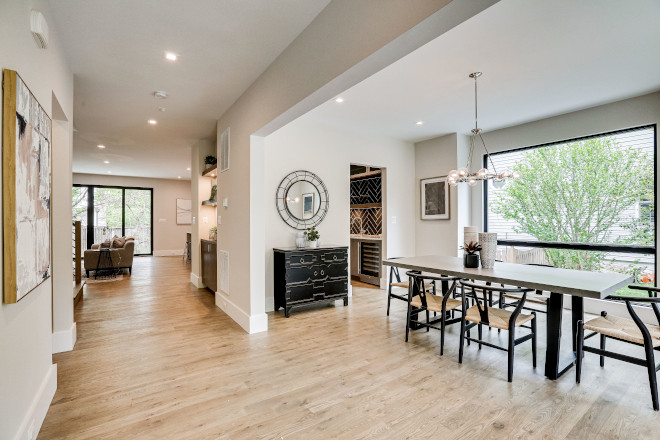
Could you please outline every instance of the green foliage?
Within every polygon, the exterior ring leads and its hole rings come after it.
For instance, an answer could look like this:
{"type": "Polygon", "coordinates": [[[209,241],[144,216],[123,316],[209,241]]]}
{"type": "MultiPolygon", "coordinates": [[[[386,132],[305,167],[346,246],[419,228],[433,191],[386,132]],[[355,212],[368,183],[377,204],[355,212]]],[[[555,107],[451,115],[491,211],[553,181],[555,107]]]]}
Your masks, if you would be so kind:
{"type": "MultiPolygon", "coordinates": [[[[500,192],[500,196],[493,204],[493,211],[516,223],[515,231],[532,235],[541,241],[596,243],[616,242],[617,237],[611,237],[611,228],[621,222],[620,213],[648,197],[649,187],[652,195],[653,181],[652,161],[643,152],[630,148],[623,148],[610,138],[601,138],[582,141],[556,146],[529,150],[513,168],[521,173],[521,178],[512,181],[500,192]]],[[[546,249],[546,257],[551,264],[561,267],[595,271],[601,269],[605,254],[601,252],[546,249]]],[[[648,236],[650,221],[645,223],[635,220],[635,225],[624,224],[633,234],[629,241],[641,244],[648,236]]]]}
{"type": "Polygon", "coordinates": [[[320,234],[319,233],[314,226],[312,226],[305,231],[305,238],[309,241],[315,241],[319,239],[320,238],[320,234]]]}
{"type": "Polygon", "coordinates": [[[481,246],[478,242],[472,241],[468,242],[470,243],[464,243],[464,245],[458,248],[464,250],[466,254],[472,255],[476,254],[478,252],[482,250],[481,246]]]}

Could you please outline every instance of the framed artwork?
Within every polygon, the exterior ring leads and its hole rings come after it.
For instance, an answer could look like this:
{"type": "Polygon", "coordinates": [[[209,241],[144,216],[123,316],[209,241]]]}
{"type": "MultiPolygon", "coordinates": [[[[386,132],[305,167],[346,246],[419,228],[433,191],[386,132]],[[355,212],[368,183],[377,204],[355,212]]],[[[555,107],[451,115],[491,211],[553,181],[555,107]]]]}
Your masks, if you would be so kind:
{"type": "Polygon", "coordinates": [[[51,120],[17,73],[11,70],[3,70],[3,203],[4,271],[4,303],[15,303],[51,277],[51,120]]]}
{"type": "Polygon", "coordinates": [[[449,186],[446,177],[437,177],[435,178],[421,179],[421,220],[445,220],[450,218],[449,203],[449,186]]]}
{"type": "Polygon", "coordinates": [[[311,218],[314,214],[314,193],[304,193],[302,196],[303,200],[302,207],[302,218],[307,219],[311,218]]]}
{"type": "Polygon", "coordinates": [[[192,225],[192,209],[191,199],[184,199],[176,198],[176,225],[192,225]]]}

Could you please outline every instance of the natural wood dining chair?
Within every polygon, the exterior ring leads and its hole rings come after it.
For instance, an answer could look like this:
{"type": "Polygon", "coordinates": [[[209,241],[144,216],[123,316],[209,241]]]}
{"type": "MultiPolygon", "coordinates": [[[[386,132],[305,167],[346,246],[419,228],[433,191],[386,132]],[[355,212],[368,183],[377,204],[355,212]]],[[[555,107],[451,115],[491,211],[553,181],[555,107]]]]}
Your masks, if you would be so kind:
{"type": "Polygon", "coordinates": [[[609,296],[607,300],[624,301],[632,319],[624,318],[608,315],[605,311],[601,312],[601,316],[586,322],[578,321],[576,351],[576,383],[580,383],[584,351],[600,355],[600,366],[604,368],[604,356],[646,367],[647,369],[654,411],[660,411],[660,405],[658,399],[657,372],[660,368],[660,364],[655,365],[654,351],[660,351],[660,313],[658,292],[660,292],[660,288],[643,286],[629,285],[630,289],[648,291],[648,297],[609,296]],[[645,359],[638,358],[606,350],[606,338],[608,338],[644,347],[645,351],[645,359]],[[658,326],[645,324],[639,317],[632,306],[632,302],[650,304],[658,322],[658,326]],[[600,334],[600,349],[584,345],[585,340],[597,334],[600,334]],[[584,329],[593,332],[585,336],[584,329]]]}
{"type": "Polygon", "coordinates": [[[456,282],[461,279],[457,277],[427,275],[417,271],[409,271],[405,273],[409,278],[409,290],[407,298],[408,308],[406,323],[406,332],[405,341],[408,342],[411,324],[415,324],[419,327],[426,327],[428,332],[430,328],[439,329],[441,334],[440,349],[440,355],[443,355],[444,349],[445,328],[448,325],[460,322],[463,318],[454,318],[448,313],[460,307],[462,303],[458,300],[451,297],[456,288],[456,282]],[[426,318],[425,322],[418,319],[413,319],[413,309],[415,309],[415,313],[425,312],[426,318]],[[443,288],[442,295],[436,295],[437,292],[435,286],[439,283],[447,288],[443,288]],[[428,291],[425,285],[426,281],[434,283],[434,288],[432,291],[428,291]],[[430,318],[430,311],[440,314],[439,318],[432,320],[430,318]],[[437,325],[439,321],[440,326],[437,325]]]}
{"type": "Polygon", "coordinates": [[[528,314],[521,313],[525,303],[527,294],[535,289],[506,287],[497,287],[490,285],[461,280],[461,294],[464,312],[461,321],[459,357],[459,363],[463,362],[464,340],[477,342],[480,350],[483,345],[508,352],[508,382],[512,382],[514,363],[514,347],[530,339],[532,343],[533,366],[535,369],[537,360],[536,351],[537,345],[536,316],[535,312],[528,314]],[[508,293],[518,293],[522,294],[521,298],[513,311],[489,307],[489,298],[494,291],[501,295],[508,293]],[[508,331],[508,344],[506,348],[487,342],[483,340],[482,325],[508,331]],[[516,338],[516,330],[519,326],[532,330],[529,334],[516,338]],[[478,329],[478,339],[471,338],[469,332],[475,325],[478,329]],[[468,308],[468,302],[471,297],[476,304],[468,308]],[[482,292],[482,298],[479,297],[478,292],[482,292]]]}

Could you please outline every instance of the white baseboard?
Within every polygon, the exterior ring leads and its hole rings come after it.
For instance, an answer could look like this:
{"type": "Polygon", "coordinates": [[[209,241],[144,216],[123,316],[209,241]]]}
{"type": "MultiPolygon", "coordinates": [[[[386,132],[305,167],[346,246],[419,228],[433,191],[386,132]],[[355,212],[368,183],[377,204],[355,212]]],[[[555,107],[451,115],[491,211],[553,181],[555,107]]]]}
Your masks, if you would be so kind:
{"type": "Polygon", "coordinates": [[[77,327],[76,322],[73,322],[71,328],[67,330],[55,332],[52,335],[52,354],[58,353],[72,351],[75,345],[77,338],[77,327]]]}
{"type": "Polygon", "coordinates": [[[215,300],[216,306],[223,310],[226,314],[242,327],[244,330],[250,334],[268,331],[268,322],[267,315],[263,313],[255,315],[250,315],[236,305],[222,292],[215,292],[215,300]]]}
{"type": "Polygon", "coordinates": [[[195,273],[191,272],[190,275],[190,282],[197,288],[204,288],[206,287],[202,281],[201,277],[195,273]]]}
{"type": "Polygon", "coordinates": [[[34,440],[39,432],[56,391],[57,387],[57,364],[52,364],[42,382],[36,395],[32,401],[18,431],[14,437],[14,440],[34,440]]]}
{"type": "Polygon", "coordinates": [[[155,250],[153,251],[153,255],[154,257],[173,256],[178,256],[182,258],[183,258],[183,251],[182,249],[178,249],[176,250],[155,250]]]}

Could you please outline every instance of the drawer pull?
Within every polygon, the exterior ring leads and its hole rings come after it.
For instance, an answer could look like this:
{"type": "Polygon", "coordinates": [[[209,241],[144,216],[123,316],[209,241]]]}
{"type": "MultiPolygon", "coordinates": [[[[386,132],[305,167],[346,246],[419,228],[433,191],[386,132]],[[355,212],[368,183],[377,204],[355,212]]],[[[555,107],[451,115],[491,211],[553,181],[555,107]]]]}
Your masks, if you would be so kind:
{"type": "Polygon", "coordinates": [[[314,273],[314,276],[317,276],[318,272],[316,270],[314,273]]]}
{"type": "Polygon", "coordinates": [[[324,271],[322,269],[321,271],[321,275],[323,276],[324,275],[324,271]]]}
{"type": "Polygon", "coordinates": [[[304,263],[304,258],[302,257],[301,256],[300,261],[301,264],[304,263]]]}
{"type": "Polygon", "coordinates": [[[333,257],[333,260],[337,260],[337,256],[335,254],[333,257]]]}

